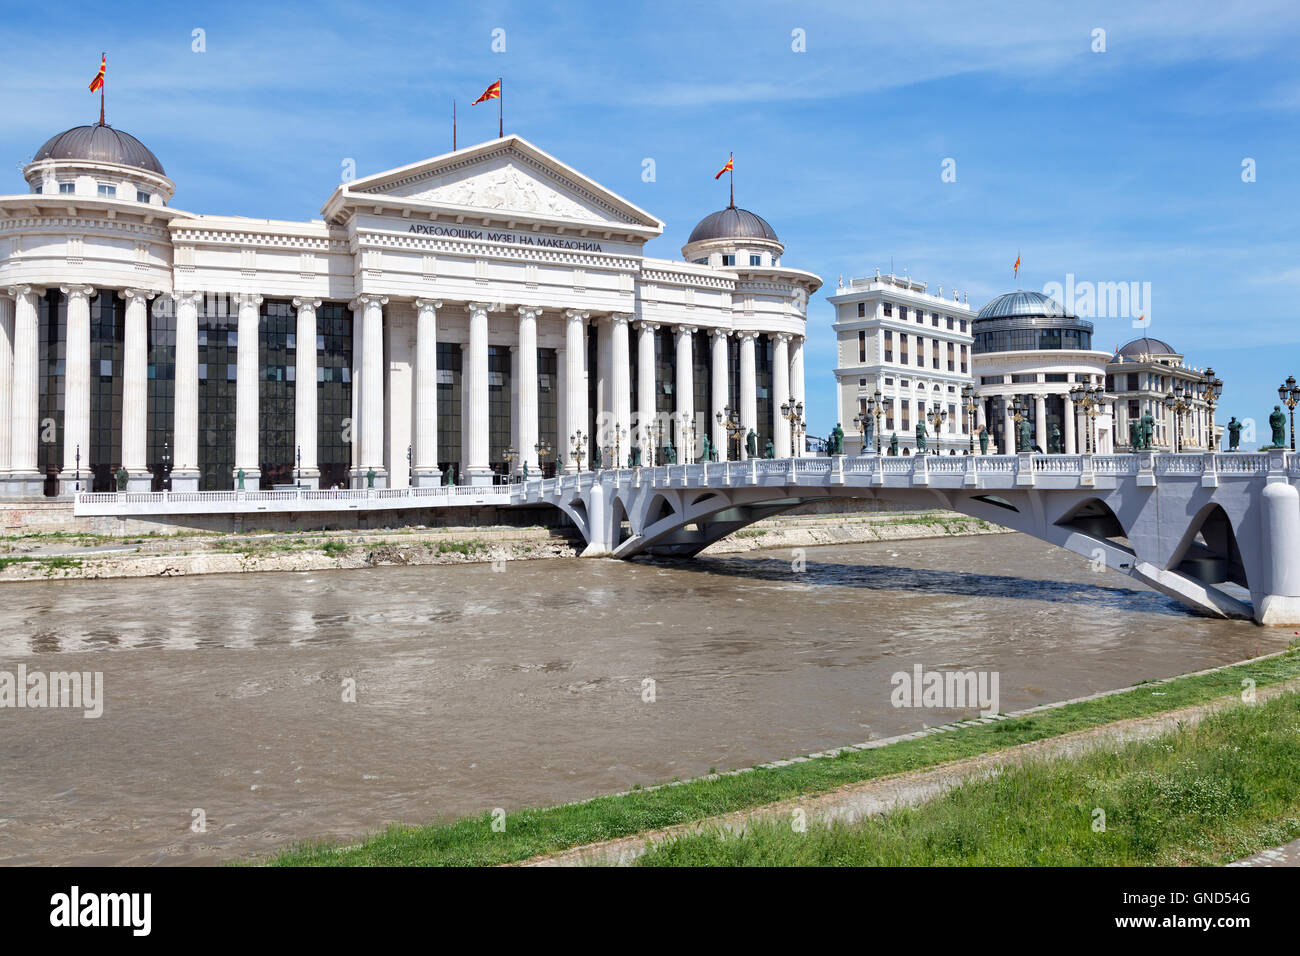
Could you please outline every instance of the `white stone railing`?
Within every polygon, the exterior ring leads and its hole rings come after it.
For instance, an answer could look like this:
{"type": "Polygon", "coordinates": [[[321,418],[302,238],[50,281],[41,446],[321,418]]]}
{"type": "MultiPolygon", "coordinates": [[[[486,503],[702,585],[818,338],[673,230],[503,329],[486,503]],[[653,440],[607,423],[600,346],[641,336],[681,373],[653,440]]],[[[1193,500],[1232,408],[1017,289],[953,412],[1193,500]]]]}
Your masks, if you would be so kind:
{"type": "Polygon", "coordinates": [[[847,456],[685,464],[584,472],[499,485],[472,485],[395,489],[357,489],[223,490],[217,491],[82,493],[75,495],[75,514],[221,513],[247,511],[323,511],[348,508],[463,507],[552,501],[586,492],[597,482],[619,492],[644,486],[665,488],[800,484],[929,484],[932,476],[946,487],[959,475],[967,488],[981,480],[1032,485],[1041,480],[1049,489],[1073,478],[1089,486],[1099,477],[1177,478],[1204,477],[1205,482],[1278,473],[1300,478],[1300,455],[1276,451],[1268,453],[1222,453],[1079,455],[847,456]]]}

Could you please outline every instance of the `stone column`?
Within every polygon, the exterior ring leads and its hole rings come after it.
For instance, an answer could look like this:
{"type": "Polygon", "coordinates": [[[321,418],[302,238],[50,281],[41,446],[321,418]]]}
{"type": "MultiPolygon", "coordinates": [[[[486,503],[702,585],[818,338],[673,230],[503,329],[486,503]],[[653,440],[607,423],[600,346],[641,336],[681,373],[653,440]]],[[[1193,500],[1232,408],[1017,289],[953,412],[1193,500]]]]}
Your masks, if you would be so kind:
{"type": "Polygon", "coordinates": [[[774,409],[774,450],[777,458],[791,457],[791,441],[790,422],[781,413],[781,405],[790,403],[789,360],[789,342],[791,337],[786,334],[778,334],[774,337],[773,360],[773,389],[772,402],[774,409]]]}
{"type": "Polygon", "coordinates": [[[568,374],[567,349],[560,348],[556,350],[556,378],[554,387],[556,398],[556,438],[551,456],[548,460],[556,463],[557,475],[563,473],[570,431],[568,420],[568,394],[567,390],[568,374]]]}
{"type": "Polygon", "coordinates": [[[638,341],[638,442],[641,448],[642,463],[647,466],[653,463],[654,430],[656,417],[656,395],[657,389],[655,359],[655,334],[660,326],[642,321],[639,326],[638,341]]]}
{"type": "Polygon", "coordinates": [[[1076,434],[1076,421],[1075,404],[1073,399],[1068,393],[1062,395],[1063,403],[1064,433],[1064,453],[1073,455],[1079,453],[1076,434]]]}
{"type": "Polygon", "coordinates": [[[72,494],[78,484],[77,475],[79,470],[81,491],[89,490],[87,471],[90,461],[90,301],[95,295],[95,289],[87,285],[61,286],[61,291],[67,298],[66,333],[66,357],[64,387],[63,471],[60,475],[60,494],[72,494]]]}
{"type": "Polygon", "coordinates": [[[147,430],[148,303],[157,293],[149,291],[129,289],[119,293],[126,301],[124,332],[123,386],[121,435],[122,465],[128,472],[128,490],[150,492],[153,477],[147,468],[147,430]]]}
{"type": "Polygon", "coordinates": [[[615,439],[609,443],[616,447],[619,460],[616,464],[621,468],[629,462],[629,450],[633,439],[631,434],[630,357],[629,324],[634,316],[626,313],[612,313],[610,317],[611,333],[611,376],[613,425],[615,439]]]}
{"type": "Polygon", "coordinates": [[[711,406],[708,424],[712,431],[711,439],[718,453],[719,461],[727,461],[730,452],[725,419],[729,403],[728,332],[717,328],[711,332],[711,359],[712,365],[711,406]],[[723,421],[717,420],[720,411],[723,415],[723,421]]]}
{"type": "Polygon", "coordinates": [[[441,484],[442,476],[438,463],[437,350],[437,310],[442,307],[442,300],[416,298],[415,303],[417,314],[416,353],[414,384],[414,441],[413,458],[415,487],[433,487],[441,484]]]}
{"type": "Polygon", "coordinates": [[[741,457],[742,461],[748,457],[747,441],[748,433],[751,429],[757,433],[757,413],[755,332],[740,332],[740,393],[738,397],[740,417],[743,430],[740,436],[741,457]]]}
{"type": "Polygon", "coordinates": [[[540,474],[539,460],[536,446],[539,440],[539,415],[537,329],[537,322],[542,310],[536,306],[522,306],[517,309],[519,317],[518,366],[512,370],[514,379],[518,380],[518,405],[516,413],[519,445],[518,451],[522,462],[527,462],[529,475],[535,477],[540,474]]]}
{"type": "Polygon", "coordinates": [[[589,316],[586,311],[572,309],[564,311],[566,336],[566,392],[567,426],[569,434],[560,436],[565,473],[578,471],[578,463],[574,458],[571,437],[582,431],[585,440],[581,463],[584,470],[590,458],[590,436],[586,435],[588,423],[586,365],[586,322],[589,316]]]}
{"type": "Polygon", "coordinates": [[[39,292],[29,285],[18,285],[9,289],[9,295],[15,298],[14,311],[12,404],[12,424],[10,438],[10,475],[7,483],[10,493],[22,496],[40,496],[43,492],[43,476],[38,472],[39,406],[38,360],[39,352],[39,292]]]}
{"type": "MultiPolygon", "coordinates": [[[[803,354],[804,338],[796,336],[792,341],[790,347],[790,388],[792,403],[801,402],[806,402],[804,375],[804,358],[803,354]]],[[[804,451],[802,438],[797,438],[796,442],[800,447],[793,448],[793,452],[796,457],[801,457],[804,451]]],[[[873,418],[873,428],[875,427],[873,418]]]]}
{"type": "Polygon", "coordinates": [[[490,484],[492,480],[489,443],[489,339],[488,316],[491,306],[483,302],[472,302],[467,305],[469,316],[469,342],[464,374],[468,383],[469,408],[468,432],[463,438],[465,453],[465,471],[469,484],[478,485],[490,484]]]}
{"type": "Polygon", "coordinates": [[[174,491],[198,491],[200,476],[198,450],[199,383],[198,374],[198,309],[203,296],[197,292],[177,292],[174,298],[176,313],[176,331],[173,466],[171,476],[171,486],[174,491]]]}
{"type": "Polygon", "coordinates": [[[319,488],[318,445],[316,316],[322,300],[305,298],[293,298],[293,304],[297,311],[295,361],[295,481],[311,488],[319,488]]]}
{"type": "Polygon", "coordinates": [[[260,367],[258,346],[261,296],[254,294],[238,294],[232,297],[238,309],[237,351],[236,428],[234,473],[235,487],[238,487],[239,472],[243,470],[245,490],[256,490],[260,476],[259,459],[259,373],[260,367]]]}
{"type": "Polygon", "coordinates": [[[691,444],[689,426],[694,417],[693,352],[693,328],[685,325],[676,327],[675,334],[676,368],[675,403],[676,416],[675,429],[675,442],[678,463],[693,461],[695,451],[691,444]]]}
{"type": "Polygon", "coordinates": [[[1016,454],[1017,448],[1015,433],[1016,425],[1013,417],[1012,406],[1013,396],[1001,396],[1003,403],[1003,421],[1004,425],[1003,432],[1004,454],[1011,455],[1016,454]]]}
{"type": "Polygon", "coordinates": [[[1038,395],[1034,397],[1035,420],[1035,442],[1044,452],[1048,451],[1045,395],[1038,395]]]}
{"type": "Polygon", "coordinates": [[[369,471],[375,471],[374,488],[387,487],[387,474],[384,464],[384,344],[383,311],[389,300],[382,296],[366,294],[356,297],[351,305],[354,310],[354,353],[359,345],[360,354],[353,357],[357,372],[354,376],[353,389],[356,399],[353,425],[354,440],[353,487],[365,488],[369,487],[369,471]]]}
{"type": "Polygon", "coordinates": [[[13,377],[15,302],[12,297],[0,293],[0,482],[10,471],[12,434],[11,421],[13,410],[13,377]]]}

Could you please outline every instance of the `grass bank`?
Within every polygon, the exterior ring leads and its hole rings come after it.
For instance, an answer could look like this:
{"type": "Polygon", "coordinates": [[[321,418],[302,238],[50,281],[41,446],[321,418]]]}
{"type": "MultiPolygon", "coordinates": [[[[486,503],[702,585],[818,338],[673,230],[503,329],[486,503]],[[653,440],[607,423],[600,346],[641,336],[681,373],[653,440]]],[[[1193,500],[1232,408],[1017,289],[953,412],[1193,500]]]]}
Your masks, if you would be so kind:
{"type": "Polygon", "coordinates": [[[716,829],[660,841],[636,861],[641,866],[1106,866],[1220,864],[1300,837],[1300,694],[1287,693],[1255,706],[1243,704],[1154,739],[1064,760],[1036,761],[1004,769],[995,776],[966,782],[928,802],[852,823],[811,823],[797,832],[791,820],[765,820],[731,835],[716,829]]]}
{"type": "Polygon", "coordinates": [[[900,772],[915,770],[1125,719],[1159,713],[1240,693],[1244,679],[1263,687],[1300,677],[1300,653],[1291,652],[1202,674],[1147,684],[1116,694],[869,749],[846,749],[833,756],[801,759],[649,789],[546,808],[523,809],[505,815],[503,828],[494,825],[491,814],[418,826],[393,825],[355,845],[314,844],[293,847],[268,860],[272,865],[482,865],[514,862],[576,846],[681,824],[900,772]]]}

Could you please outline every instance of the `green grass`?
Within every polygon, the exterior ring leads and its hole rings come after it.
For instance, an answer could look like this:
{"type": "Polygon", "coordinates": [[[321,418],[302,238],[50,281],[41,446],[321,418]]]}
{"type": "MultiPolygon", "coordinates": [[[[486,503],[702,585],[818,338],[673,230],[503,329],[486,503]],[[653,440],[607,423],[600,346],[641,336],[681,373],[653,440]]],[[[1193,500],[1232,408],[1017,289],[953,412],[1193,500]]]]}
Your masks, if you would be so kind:
{"type": "Polygon", "coordinates": [[[1243,679],[1249,678],[1261,687],[1300,677],[1300,655],[1293,651],[1267,659],[1129,691],[1003,721],[973,726],[873,749],[726,776],[693,780],[679,785],[599,797],[578,803],[518,810],[506,816],[504,832],[493,831],[490,815],[437,822],[424,826],[394,825],[349,847],[321,843],[292,847],[268,861],[277,865],[478,865],[510,862],[583,844],[688,822],[801,795],[816,794],[846,784],[935,765],[1120,720],[1193,705],[1240,692],[1243,679]]]}
{"type": "Polygon", "coordinates": [[[83,562],[78,558],[59,556],[19,556],[17,557],[0,557],[0,570],[13,565],[34,565],[44,570],[47,576],[56,571],[62,570],[64,571],[81,567],[83,562]]]}
{"type": "Polygon", "coordinates": [[[855,823],[814,823],[797,833],[791,820],[765,820],[734,836],[715,830],[657,842],[637,863],[649,866],[1103,866],[1220,864],[1300,837],[1300,695],[1289,692],[1257,706],[1241,704],[1156,739],[1088,753],[1079,758],[1034,762],[1007,769],[996,777],[967,782],[928,802],[855,823]]]}

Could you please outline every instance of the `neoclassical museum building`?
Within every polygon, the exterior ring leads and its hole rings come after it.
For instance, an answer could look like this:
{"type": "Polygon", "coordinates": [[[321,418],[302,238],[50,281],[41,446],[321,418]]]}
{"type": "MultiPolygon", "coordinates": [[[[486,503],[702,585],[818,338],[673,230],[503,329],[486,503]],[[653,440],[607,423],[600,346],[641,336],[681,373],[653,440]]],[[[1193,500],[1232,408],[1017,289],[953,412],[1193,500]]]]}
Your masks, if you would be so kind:
{"type": "Polygon", "coordinates": [[[689,236],[680,261],[646,257],[642,248],[665,229],[661,221],[514,134],[334,187],[317,219],[297,222],[193,214],[170,207],[174,186],[157,157],[137,139],[107,125],[71,128],[47,141],[24,170],[28,193],[0,197],[0,481],[6,494],[34,496],[114,488],[121,468],[131,489],[224,489],[294,483],[323,487],[488,483],[526,468],[533,474],[631,458],[634,444],[642,462],[699,458],[707,437],[722,458],[744,456],[750,429],[761,453],[792,454],[792,424],[779,410],[804,398],[803,350],[807,305],[820,277],[782,264],[784,246],[765,219],[733,205],[705,217],[689,236]]]}

